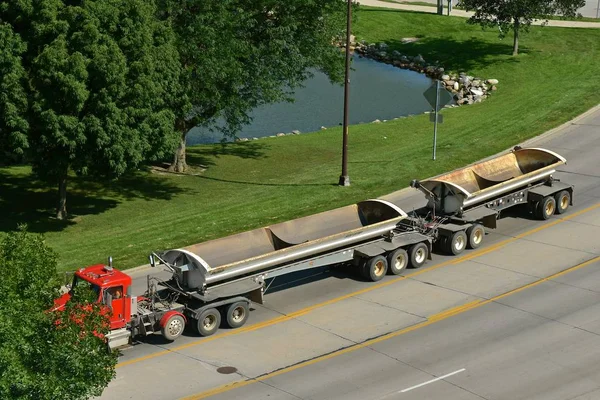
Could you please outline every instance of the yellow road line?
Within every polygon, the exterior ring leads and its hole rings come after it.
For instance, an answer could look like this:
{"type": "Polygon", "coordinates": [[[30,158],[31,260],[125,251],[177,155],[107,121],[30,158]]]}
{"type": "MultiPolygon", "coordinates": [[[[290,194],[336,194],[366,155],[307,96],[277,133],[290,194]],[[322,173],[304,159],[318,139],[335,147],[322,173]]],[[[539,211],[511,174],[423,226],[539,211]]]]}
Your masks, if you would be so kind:
{"type": "Polygon", "coordinates": [[[513,237],[509,238],[490,246],[440,263],[427,268],[422,268],[414,272],[378,283],[370,285],[360,290],[344,295],[310,306],[301,309],[294,312],[265,321],[197,340],[165,350],[119,363],[116,367],[118,368],[161,356],[201,344],[234,335],[258,330],[264,328],[302,316],[314,310],[357,296],[391,285],[399,281],[414,277],[446,266],[461,263],[494,251],[516,240],[556,225],[567,220],[571,219],[600,207],[600,203],[594,205],[578,211],[535,228],[513,237]]]}
{"type": "Polygon", "coordinates": [[[456,315],[464,313],[471,310],[496,301],[516,293],[585,267],[593,263],[600,261],[600,255],[594,258],[549,276],[515,289],[496,296],[486,300],[478,300],[459,306],[450,309],[441,313],[432,315],[425,321],[397,331],[351,346],[345,348],[316,358],[251,379],[229,383],[217,387],[200,393],[183,398],[182,400],[198,400],[256,383],[323,361],[393,338],[418,329],[428,326],[456,315]]]}

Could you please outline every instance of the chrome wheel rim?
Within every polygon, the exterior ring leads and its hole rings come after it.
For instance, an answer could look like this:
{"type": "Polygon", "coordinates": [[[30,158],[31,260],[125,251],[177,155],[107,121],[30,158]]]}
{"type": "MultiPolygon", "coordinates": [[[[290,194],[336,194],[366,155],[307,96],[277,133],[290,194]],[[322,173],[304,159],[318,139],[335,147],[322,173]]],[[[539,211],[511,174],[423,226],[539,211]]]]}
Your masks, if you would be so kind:
{"type": "Polygon", "coordinates": [[[561,198],[560,205],[563,210],[567,208],[569,204],[568,196],[567,195],[563,195],[561,198]]]}
{"type": "Polygon", "coordinates": [[[216,316],[211,314],[212,315],[207,315],[203,320],[203,325],[204,329],[208,330],[212,330],[215,327],[216,323],[216,316]]]}
{"type": "Polygon", "coordinates": [[[459,251],[463,249],[465,245],[465,241],[463,237],[464,236],[458,236],[455,238],[454,245],[455,250],[459,251]]]}
{"type": "Polygon", "coordinates": [[[424,249],[423,248],[419,248],[416,252],[415,261],[419,264],[425,261],[426,253],[424,249]]]}
{"type": "Polygon", "coordinates": [[[384,260],[380,260],[376,262],[374,266],[374,272],[376,276],[381,276],[385,271],[385,265],[383,261],[384,260]]]}
{"type": "Polygon", "coordinates": [[[477,245],[481,243],[483,239],[483,230],[481,229],[476,229],[473,234],[473,242],[477,245]]]}
{"type": "Polygon", "coordinates": [[[172,336],[176,336],[180,335],[184,328],[184,324],[180,318],[173,318],[169,323],[167,327],[168,333],[172,336]]]}
{"type": "Polygon", "coordinates": [[[234,322],[238,323],[244,320],[246,314],[245,310],[243,306],[237,306],[232,312],[231,317],[234,322]]]}
{"type": "Polygon", "coordinates": [[[405,256],[403,255],[405,254],[400,254],[402,255],[397,256],[394,261],[394,267],[396,271],[398,271],[402,270],[406,267],[407,261],[405,256]]]}
{"type": "Polygon", "coordinates": [[[550,201],[546,204],[545,209],[546,215],[552,215],[554,212],[554,203],[551,201],[550,201]]]}

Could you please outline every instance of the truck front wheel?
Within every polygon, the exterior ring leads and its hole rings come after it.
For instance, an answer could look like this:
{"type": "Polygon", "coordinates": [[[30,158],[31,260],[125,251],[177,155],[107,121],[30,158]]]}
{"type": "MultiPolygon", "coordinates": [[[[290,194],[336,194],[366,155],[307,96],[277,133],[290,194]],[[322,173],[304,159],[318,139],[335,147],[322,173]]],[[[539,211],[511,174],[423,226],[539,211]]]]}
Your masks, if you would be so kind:
{"type": "Polygon", "coordinates": [[[210,308],[202,312],[196,321],[196,326],[198,333],[202,336],[209,336],[215,333],[218,329],[220,325],[221,321],[221,316],[218,310],[214,308],[210,308]]]}
{"type": "Polygon", "coordinates": [[[244,325],[248,318],[249,314],[249,310],[248,303],[241,301],[229,305],[226,310],[226,315],[227,325],[231,328],[238,328],[244,325]]]}
{"type": "Polygon", "coordinates": [[[164,338],[169,341],[173,341],[177,339],[183,333],[185,326],[185,321],[184,317],[180,314],[174,314],[169,317],[164,325],[161,329],[161,333],[164,338]]]}

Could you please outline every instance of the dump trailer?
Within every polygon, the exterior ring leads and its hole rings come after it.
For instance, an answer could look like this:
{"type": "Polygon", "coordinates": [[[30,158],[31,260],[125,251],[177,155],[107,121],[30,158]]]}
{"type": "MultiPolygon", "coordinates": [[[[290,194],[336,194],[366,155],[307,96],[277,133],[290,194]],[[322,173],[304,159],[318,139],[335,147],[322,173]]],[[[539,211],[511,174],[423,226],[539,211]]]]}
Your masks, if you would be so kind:
{"type": "Polygon", "coordinates": [[[557,168],[566,163],[566,159],[552,151],[539,148],[527,148],[515,147],[511,152],[423,181],[413,180],[410,186],[423,192],[428,200],[427,205],[412,212],[410,216],[424,225],[434,224],[438,227],[435,232],[434,243],[438,249],[451,254],[459,254],[466,248],[476,248],[480,246],[485,234],[485,228],[495,228],[502,211],[515,206],[525,206],[535,217],[546,220],[554,214],[563,214],[573,202],[573,186],[553,178],[557,168]]]}
{"type": "MultiPolygon", "coordinates": [[[[73,286],[89,285],[99,294],[98,301],[112,308],[111,331],[107,337],[111,348],[119,347],[130,342],[132,338],[160,332],[168,340],[174,340],[181,335],[187,324],[203,336],[213,335],[222,324],[230,328],[239,328],[247,322],[251,302],[262,304],[269,279],[300,271],[327,266],[340,265],[356,269],[366,280],[378,281],[388,274],[401,274],[408,266],[419,268],[430,258],[434,230],[417,225],[405,212],[393,204],[382,200],[368,200],[353,205],[245,232],[179,249],[173,249],[149,256],[151,266],[164,265],[171,273],[170,279],[164,280],[149,276],[146,294],[135,296],[131,293],[131,277],[113,268],[111,260],[107,265],[97,265],[75,271],[73,286]]],[[[70,296],[68,292],[60,301],[64,304],[70,296]]]]}

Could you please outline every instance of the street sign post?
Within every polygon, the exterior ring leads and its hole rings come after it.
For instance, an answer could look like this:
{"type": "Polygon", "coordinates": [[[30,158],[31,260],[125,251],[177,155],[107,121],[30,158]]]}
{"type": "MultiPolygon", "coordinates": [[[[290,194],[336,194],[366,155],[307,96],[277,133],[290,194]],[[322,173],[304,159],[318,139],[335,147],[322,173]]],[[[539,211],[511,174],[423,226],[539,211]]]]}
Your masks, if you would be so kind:
{"type": "Polygon", "coordinates": [[[436,160],[437,130],[438,123],[442,123],[443,119],[441,114],[438,114],[441,109],[453,99],[452,94],[448,91],[436,80],[423,94],[426,99],[433,108],[433,113],[430,117],[430,121],[434,123],[433,153],[433,160],[436,160]]]}

